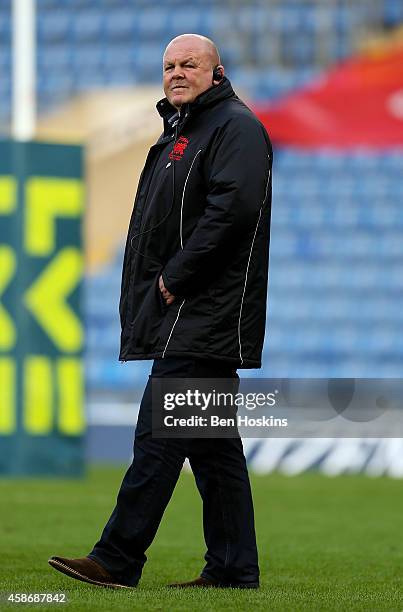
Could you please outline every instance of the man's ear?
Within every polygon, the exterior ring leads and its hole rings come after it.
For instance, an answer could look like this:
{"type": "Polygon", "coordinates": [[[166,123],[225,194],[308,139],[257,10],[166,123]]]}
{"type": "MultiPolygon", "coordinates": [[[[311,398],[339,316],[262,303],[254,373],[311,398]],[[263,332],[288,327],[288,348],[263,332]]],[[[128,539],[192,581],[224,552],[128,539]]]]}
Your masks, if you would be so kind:
{"type": "Polygon", "coordinates": [[[212,77],[212,85],[216,85],[220,83],[224,77],[224,68],[222,65],[218,65],[214,67],[212,77]]]}

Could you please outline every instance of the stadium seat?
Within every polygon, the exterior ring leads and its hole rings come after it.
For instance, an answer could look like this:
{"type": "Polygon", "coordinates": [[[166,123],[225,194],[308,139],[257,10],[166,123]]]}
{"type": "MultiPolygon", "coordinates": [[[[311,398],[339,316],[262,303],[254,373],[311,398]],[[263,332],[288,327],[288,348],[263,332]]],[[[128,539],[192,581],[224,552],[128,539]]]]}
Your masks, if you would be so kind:
{"type": "Polygon", "coordinates": [[[204,14],[206,9],[201,6],[193,6],[189,4],[186,8],[186,10],[173,10],[167,11],[166,20],[166,27],[165,31],[168,43],[168,39],[184,32],[203,32],[205,27],[204,20],[204,14]]]}
{"type": "Polygon", "coordinates": [[[66,41],[71,34],[72,30],[71,30],[73,18],[71,12],[67,10],[59,10],[46,12],[37,20],[37,30],[39,49],[44,44],[66,41]]]}
{"type": "Polygon", "coordinates": [[[102,40],[103,32],[103,17],[101,13],[96,10],[80,10],[82,11],[75,12],[72,21],[71,27],[74,44],[79,44],[102,40]]]}
{"type": "Polygon", "coordinates": [[[126,9],[117,9],[105,14],[104,23],[104,30],[106,39],[109,45],[110,43],[119,45],[124,41],[133,41],[138,34],[139,26],[139,21],[135,13],[131,13],[126,9]]]}
{"type": "Polygon", "coordinates": [[[160,41],[164,39],[164,34],[168,24],[168,10],[166,6],[162,5],[157,8],[152,8],[148,7],[136,10],[137,33],[140,41],[148,42],[147,40],[152,39],[160,41]]]}

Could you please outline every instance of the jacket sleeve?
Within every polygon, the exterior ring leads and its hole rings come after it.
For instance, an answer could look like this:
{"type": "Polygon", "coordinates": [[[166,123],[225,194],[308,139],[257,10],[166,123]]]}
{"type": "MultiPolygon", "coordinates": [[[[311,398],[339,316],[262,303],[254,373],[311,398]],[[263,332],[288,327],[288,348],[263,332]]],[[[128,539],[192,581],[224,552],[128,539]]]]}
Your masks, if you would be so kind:
{"type": "Polygon", "coordinates": [[[225,258],[221,255],[242,237],[256,227],[260,209],[266,198],[271,166],[271,151],[270,142],[263,132],[263,128],[254,117],[242,116],[230,120],[217,134],[205,160],[207,187],[206,206],[193,231],[181,250],[176,253],[167,263],[162,273],[165,286],[174,295],[183,296],[190,295],[198,289],[199,281],[211,272],[217,273],[225,258]]]}

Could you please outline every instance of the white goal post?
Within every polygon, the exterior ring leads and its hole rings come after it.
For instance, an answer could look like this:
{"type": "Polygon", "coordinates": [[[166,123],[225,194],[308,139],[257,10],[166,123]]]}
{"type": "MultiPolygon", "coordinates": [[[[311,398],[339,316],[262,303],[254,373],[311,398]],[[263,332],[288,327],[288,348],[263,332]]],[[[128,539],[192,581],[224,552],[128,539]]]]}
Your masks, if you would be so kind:
{"type": "Polygon", "coordinates": [[[25,141],[32,139],[35,133],[36,125],[36,11],[35,0],[13,0],[12,7],[12,136],[14,140],[25,141]]]}

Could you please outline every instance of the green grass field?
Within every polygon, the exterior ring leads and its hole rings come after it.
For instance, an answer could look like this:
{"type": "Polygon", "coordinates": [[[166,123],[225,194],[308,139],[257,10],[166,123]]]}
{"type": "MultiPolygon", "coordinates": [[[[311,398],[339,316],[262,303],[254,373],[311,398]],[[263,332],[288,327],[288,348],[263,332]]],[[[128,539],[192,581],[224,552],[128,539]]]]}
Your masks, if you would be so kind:
{"type": "Polygon", "coordinates": [[[148,553],[148,559],[139,588],[128,591],[118,591],[95,587],[67,578],[47,565],[48,557],[55,554],[63,556],[84,556],[98,537],[112,507],[124,469],[95,468],[84,481],[58,480],[0,480],[1,515],[1,608],[91,610],[187,611],[283,610],[289,612],[330,610],[403,611],[403,485],[401,481],[350,476],[328,478],[315,474],[289,478],[280,475],[256,476],[252,478],[256,515],[262,586],[257,592],[232,589],[171,590],[163,586],[171,581],[191,579],[197,576],[203,565],[204,547],[201,524],[201,504],[191,475],[183,473],[155,541],[148,553]],[[4,593],[29,593],[65,592],[69,604],[5,604],[4,593]]]}

